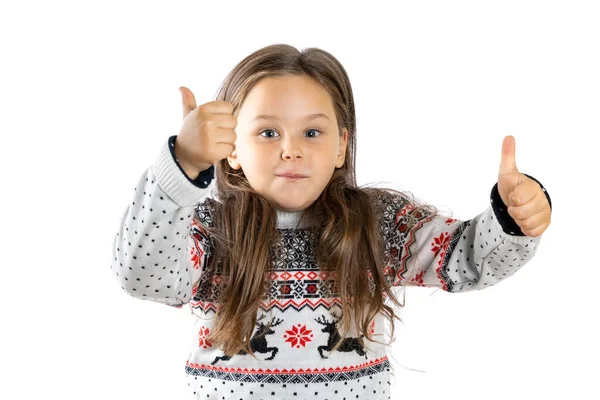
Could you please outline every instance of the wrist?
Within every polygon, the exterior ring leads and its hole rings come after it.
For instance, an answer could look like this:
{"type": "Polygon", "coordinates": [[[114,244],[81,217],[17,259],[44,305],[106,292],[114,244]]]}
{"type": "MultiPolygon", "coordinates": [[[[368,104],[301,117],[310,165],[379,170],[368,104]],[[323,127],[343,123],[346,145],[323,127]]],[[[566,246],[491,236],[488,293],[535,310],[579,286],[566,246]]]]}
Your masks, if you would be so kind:
{"type": "Polygon", "coordinates": [[[196,178],[202,170],[197,167],[193,166],[191,163],[186,160],[185,156],[182,156],[181,152],[181,148],[179,147],[175,137],[173,140],[173,154],[176,162],[179,166],[182,171],[192,180],[196,178]]]}

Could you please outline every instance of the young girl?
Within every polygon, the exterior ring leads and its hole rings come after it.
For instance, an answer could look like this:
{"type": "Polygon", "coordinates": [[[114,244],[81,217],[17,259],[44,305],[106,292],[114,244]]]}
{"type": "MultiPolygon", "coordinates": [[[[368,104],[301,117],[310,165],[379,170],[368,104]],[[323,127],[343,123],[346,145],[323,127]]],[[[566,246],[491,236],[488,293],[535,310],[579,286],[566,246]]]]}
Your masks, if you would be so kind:
{"type": "Polygon", "coordinates": [[[550,221],[550,197],[541,184],[531,176],[519,173],[514,162],[514,142],[505,139],[499,180],[491,192],[490,207],[471,220],[463,221],[440,215],[434,207],[419,204],[403,193],[383,188],[358,188],[355,177],[356,119],[351,85],[343,66],[329,53],[313,47],[300,52],[292,46],[274,45],[260,49],[241,61],[227,77],[215,101],[198,106],[192,92],[182,87],[184,120],[180,133],[166,141],[153,165],[141,176],[115,237],[113,268],[124,291],[135,297],[177,307],[189,304],[196,322],[191,352],[185,366],[191,394],[200,399],[390,399],[390,365],[387,355],[388,341],[382,339],[386,319],[391,323],[392,341],[396,316],[393,306],[401,306],[392,289],[413,285],[439,288],[454,293],[487,288],[511,276],[532,258],[550,221]]]}

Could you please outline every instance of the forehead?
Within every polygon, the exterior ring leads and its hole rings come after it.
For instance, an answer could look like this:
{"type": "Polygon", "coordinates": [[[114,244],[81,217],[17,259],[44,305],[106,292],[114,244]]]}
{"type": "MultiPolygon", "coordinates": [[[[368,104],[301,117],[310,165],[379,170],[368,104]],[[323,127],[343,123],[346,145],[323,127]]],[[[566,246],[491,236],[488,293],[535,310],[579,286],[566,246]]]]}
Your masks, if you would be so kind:
{"type": "MultiPolygon", "coordinates": [[[[335,119],[333,103],[331,97],[324,87],[312,78],[305,76],[280,76],[264,78],[254,85],[247,95],[239,110],[238,119],[249,122],[260,115],[271,115],[283,120],[305,120],[309,115],[318,114],[323,114],[331,120],[335,119]]],[[[320,118],[325,121],[325,118],[320,118]]]]}

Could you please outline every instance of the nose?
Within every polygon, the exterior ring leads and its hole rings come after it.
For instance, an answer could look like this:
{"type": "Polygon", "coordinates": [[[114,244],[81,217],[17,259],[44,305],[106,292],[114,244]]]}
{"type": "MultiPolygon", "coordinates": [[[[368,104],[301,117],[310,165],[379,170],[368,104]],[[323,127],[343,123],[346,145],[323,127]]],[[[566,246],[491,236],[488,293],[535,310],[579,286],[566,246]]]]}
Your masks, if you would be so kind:
{"type": "Polygon", "coordinates": [[[285,160],[294,160],[303,158],[303,152],[301,147],[297,140],[293,138],[288,136],[288,138],[282,141],[282,158],[285,160]]]}

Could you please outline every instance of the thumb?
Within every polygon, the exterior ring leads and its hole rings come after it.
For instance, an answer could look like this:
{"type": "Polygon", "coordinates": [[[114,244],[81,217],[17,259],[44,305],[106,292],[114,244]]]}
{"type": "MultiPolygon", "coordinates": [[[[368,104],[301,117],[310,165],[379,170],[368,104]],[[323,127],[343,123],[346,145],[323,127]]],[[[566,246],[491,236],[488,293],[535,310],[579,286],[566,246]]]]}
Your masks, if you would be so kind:
{"type": "Polygon", "coordinates": [[[187,88],[182,85],[179,89],[182,95],[183,115],[183,119],[192,111],[197,107],[196,100],[193,93],[187,88]]]}
{"type": "Polygon", "coordinates": [[[515,160],[515,146],[516,148],[515,138],[511,135],[509,135],[504,138],[502,146],[501,162],[500,165],[499,175],[502,175],[510,173],[519,172],[515,160]]]}

